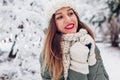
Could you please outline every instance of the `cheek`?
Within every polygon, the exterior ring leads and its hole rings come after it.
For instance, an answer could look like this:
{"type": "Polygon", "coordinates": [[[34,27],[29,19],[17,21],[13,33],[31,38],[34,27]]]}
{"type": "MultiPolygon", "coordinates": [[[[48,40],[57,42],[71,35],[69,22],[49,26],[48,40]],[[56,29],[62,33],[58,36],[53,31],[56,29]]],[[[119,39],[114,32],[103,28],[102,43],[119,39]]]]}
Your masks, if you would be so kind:
{"type": "Polygon", "coordinates": [[[78,27],[78,21],[76,21],[76,27],[78,27]]]}
{"type": "Polygon", "coordinates": [[[56,25],[58,30],[61,30],[63,27],[63,22],[61,21],[56,21],[56,25]]]}
{"type": "Polygon", "coordinates": [[[76,27],[78,27],[78,21],[77,16],[75,19],[76,27]]]}
{"type": "Polygon", "coordinates": [[[59,23],[60,22],[56,21],[56,26],[58,30],[60,25],[59,23]]]}

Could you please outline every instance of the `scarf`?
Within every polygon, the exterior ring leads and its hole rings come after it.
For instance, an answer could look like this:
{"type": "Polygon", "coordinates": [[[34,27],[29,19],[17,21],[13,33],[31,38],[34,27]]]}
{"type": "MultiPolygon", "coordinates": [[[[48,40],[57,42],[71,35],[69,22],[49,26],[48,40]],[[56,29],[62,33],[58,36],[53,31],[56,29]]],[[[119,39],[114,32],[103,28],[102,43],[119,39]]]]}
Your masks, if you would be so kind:
{"type": "MultiPolygon", "coordinates": [[[[85,29],[80,29],[79,32],[72,34],[63,34],[62,37],[61,46],[63,54],[63,62],[64,72],[64,76],[65,80],[67,80],[68,73],[68,69],[70,69],[70,66],[71,62],[74,62],[72,61],[71,60],[70,49],[72,45],[73,45],[77,42],[79,42],[83,45],[87,45],[91,43],[92,44],[90,52],[90,56],[92,57],[89,58],[87,63],[89,64],[87,65],[94,65],[96,62],[94,51],[95,46],[94,41],[90,35],[89,35],[85,29]]],[[[79,70],[79,71],[84,73],[85,74],[89,73],[88,68],[88,66],[86,66],[87,67],[86,70],[87,71],[83,71],[79,70]]],[[[72,69],[76,71],[78,71],[74,68],[71,68],[72,69]]]]}

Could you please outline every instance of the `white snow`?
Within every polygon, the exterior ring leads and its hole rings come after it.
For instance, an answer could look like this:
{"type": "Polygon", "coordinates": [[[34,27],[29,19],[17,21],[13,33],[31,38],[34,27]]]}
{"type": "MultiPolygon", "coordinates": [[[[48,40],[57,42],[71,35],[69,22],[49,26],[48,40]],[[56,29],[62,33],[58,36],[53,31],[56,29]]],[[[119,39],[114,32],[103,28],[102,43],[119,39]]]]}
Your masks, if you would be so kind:
{"type": "Polygon", "coordinates": [[[120,58],[120,48],[114,48],[109,45],[111,44],[104,43],[100,44],[102,43],[99,43],[97,44],[100,50],[103,61],[106,69],[109,75],[110,79],[111,80],[120,80],[120,76],[119,78],[120,74],[119,76],[120,68],[119,70],[120,66],[120,60],[119,62],[120,58]]]}

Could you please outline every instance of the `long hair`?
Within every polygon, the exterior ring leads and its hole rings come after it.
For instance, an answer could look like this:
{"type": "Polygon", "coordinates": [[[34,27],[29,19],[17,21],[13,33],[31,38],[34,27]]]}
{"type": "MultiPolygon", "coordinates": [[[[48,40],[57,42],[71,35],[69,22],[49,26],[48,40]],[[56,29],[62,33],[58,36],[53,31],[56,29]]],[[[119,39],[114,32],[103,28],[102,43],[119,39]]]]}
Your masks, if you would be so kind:
{"type": "MultiPolygon", "coordinates": [[[[61,44],[61,38],[62,34],[58,31],[55,21],[55,14],[53,14],[52,19],[51,17],[50,23],[48,27],[48,31],[47,32],[45,41],[43,51],[43,70],[48,69],[49,72],[52,77],[52,80],[60,80],[61,75],[63,70],[63,65],[62,54],[61,47],[60,42],[61,44]]],[[[78,16],[76,12],[73,10],[78,20],[78,26],[77,33],[81,27],[82,28],[86,29],[93,39],[94,39],[93,33],[92,32],[89,27],[84,24],[84,23],[80,21],[78,16]]]]}

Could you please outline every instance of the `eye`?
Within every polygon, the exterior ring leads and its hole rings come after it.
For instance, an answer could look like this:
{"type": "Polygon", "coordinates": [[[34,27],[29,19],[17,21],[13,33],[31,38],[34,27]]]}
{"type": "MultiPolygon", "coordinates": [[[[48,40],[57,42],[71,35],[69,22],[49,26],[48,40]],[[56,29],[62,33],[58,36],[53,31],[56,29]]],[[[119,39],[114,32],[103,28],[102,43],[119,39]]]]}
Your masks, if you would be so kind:
{"type": "Polygon", "coordinates": [[[71,10],[68,14],[68,16],[70,16],[74,15],[74,12],[72,11],[71,10]]]}
{"type": "Polygon", "coordinates": [[[63,19],[63,16],[61,15],[59,16],[57,16],[56,19],[58,20],[63,19]]]}

